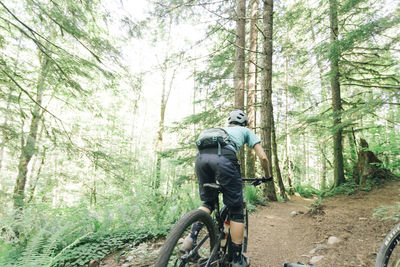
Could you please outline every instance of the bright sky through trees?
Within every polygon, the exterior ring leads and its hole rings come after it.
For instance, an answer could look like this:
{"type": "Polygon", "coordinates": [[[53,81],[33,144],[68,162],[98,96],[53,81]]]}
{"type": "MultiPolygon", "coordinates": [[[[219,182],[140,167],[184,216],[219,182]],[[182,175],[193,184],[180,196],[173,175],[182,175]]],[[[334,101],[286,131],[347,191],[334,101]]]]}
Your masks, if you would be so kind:
{"type": "MultiPolygon", "coordinates": [[[[154,126],[159,122],[159,108],[162,86],[160,72],[156,69],[166,51],[178,52],[185,51],[187,56],[193,57],[197,57],[199,52],[197,46],[191,47],[195,42],[203,38],[204,29],[201,29],[202,25],[191,25],[187,23],[183,23],[179,25],[175,25],[171,28],[172,44],[167,44],[163,41],[153,40],[152,31],[145,33],[141,39],[133,39],[121,47],[124,55],[124,61],[130,68],[133,73],[144,73],[143,79],[142,98],[138,111],[137,121],[133,122],[137,125],[141,125],[142,130],[145,134],[140,134],[141,138],[145,139],[147,144],[152,144],[151,140],[155,138],[154,126]]],[[[167,125],[179,120],[192,113],[193,89],[194,84],[192,74],[193,76],[194,65],[191,69],[190,65],[178,69],[169,100],[166,111],[166,121],[167,125]]],[[[129,16],[133,22],[139,22],[148,18],[147,10],[148,6],[148,1],[144,0],[130,0],[126,1],[120,0],[109,0],[109,5],[117,21],[119,16],[129,16]]],[[[119,24],[113,25],[115,31],[124,31],[119,24]]],[[[202,64],[201,62],[193,62],[193,64],[202,64]]],[[[154,23],[154,20],[149,20],[150,24],[154,23]]],[[[172,136],[172,140],[177,139],[172,136]]],[[[202,51],[203,54],[207,51],[202,51]]]]}

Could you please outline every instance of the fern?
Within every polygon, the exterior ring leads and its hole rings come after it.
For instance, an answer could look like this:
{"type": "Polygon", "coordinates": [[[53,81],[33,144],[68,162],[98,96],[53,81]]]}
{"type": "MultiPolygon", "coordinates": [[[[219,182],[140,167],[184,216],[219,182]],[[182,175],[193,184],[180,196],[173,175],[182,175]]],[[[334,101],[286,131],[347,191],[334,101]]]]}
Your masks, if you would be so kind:
{"type": "Polygon", "coordinates": [[[400,217],[400,202],[397,202],[396,205],[392,206],[382,206],[380,207],[374,212],[373,217],[376,218],[381,218],[382,220],[391,219],[395,221],[399,221],[400,217]]]}
{"type": "Polygon", "coordinates": [[[198,207],[200,203],[198,196],[192,193],[193,185],[181,184],[180,193],[173,196],[158,194],[149,195],[145,190],[133,197],[126,198],[121,201],[116,200],[92,209],[84,206],[61,208],[53,208],[43,205],[27,205],[20,219],[16,221],[12,213],[0,218],[0,228],[4,230],[0,240],[2,247],[7,249],[0,249],[0,266],[83,266],[93,259],[100,259],[116,250],[123,248],[127,244],[138,244],[149,239],[158,238],[167,234],[172,225],[187,211],[198,207]]]}

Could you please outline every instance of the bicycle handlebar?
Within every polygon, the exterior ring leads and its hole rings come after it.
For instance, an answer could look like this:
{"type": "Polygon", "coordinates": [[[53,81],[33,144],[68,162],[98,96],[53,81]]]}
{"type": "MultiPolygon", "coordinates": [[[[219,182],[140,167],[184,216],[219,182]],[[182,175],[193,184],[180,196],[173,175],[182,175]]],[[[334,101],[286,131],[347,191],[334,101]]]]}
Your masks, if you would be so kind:
{"type": "Polygon", "coordinates": [[[267,178],[264,177],[260,178],[243,178],[242,181],[245,182],[251,182],[252,185],[255,186],[262,184],[260,183],[265,183],[269,181],[273,181],[273,177],[271,176],[267,178]]]}

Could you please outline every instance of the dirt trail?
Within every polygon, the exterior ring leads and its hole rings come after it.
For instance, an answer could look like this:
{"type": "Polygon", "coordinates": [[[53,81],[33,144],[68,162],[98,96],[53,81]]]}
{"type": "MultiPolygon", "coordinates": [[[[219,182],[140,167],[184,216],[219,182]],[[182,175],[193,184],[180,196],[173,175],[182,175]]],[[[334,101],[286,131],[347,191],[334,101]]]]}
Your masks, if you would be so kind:
{"type": "MultiPolygon", "coordinates": [[[[249,243],[248,252],[252,267],[279,267],[285,262],[298,262],[309,263],[319,258],[314,264],[319,267],[356,266],[373,267],[376,254],[385,235],[397,223],[391,219],[383,221],[371,217],[378,207],[385,206],[392,206],[400,201],[400,182],[389,182],[370,192],[361,191],[351,196],[339,196],[322,201],[324,214],[312,216],[306,214],[313,200],[296,196],[286,203],[271,203],[267,206],[258,208],[257,212],[250,215],[249,243]],[[336,236],[341,241],[334,245],[328,245],[327,242],[330,236],[336,236]],[[297,215],[291,215],[295,211],[297,215]]],[[[162,242],[143,244],[135,248],[131,248],[126,254],[118,252],[105,258],[101,261],[100,266],[114,267],[119,266],[125,267],[136,266],[152,266],[162,242]]]]}
{"type": "Polygon", "coordinates": [[[388,231],[393,227],[396,222],[389,220],[383,221],[371,217],[378,207],[394,205],[399,201],[399,195],[400,182],[392,182],[370,192],[359,192],[350,196],[340,196],[324,200],[322,204],[325,214],[311,217],[305,214],[309,208],[312,200],[295,197],[287,203],[272,203],[268,206],[261,208],[254,214],[250,216],[249,249],[249,254],[251,261],[251,266],[266,266],[277,267],[286,262],[297,262],[310,263],[311,259],[315,260],[319,256],[320,260],[314,264],[319,266],[374,266],[374,261],[381,242],[388,231]],[[327,245],[328,238],[332,236],[339,238],[341,242],[331,246],[327,245]],[[294,211],[298,213],[294,216],[290,215],[294,211]]]}

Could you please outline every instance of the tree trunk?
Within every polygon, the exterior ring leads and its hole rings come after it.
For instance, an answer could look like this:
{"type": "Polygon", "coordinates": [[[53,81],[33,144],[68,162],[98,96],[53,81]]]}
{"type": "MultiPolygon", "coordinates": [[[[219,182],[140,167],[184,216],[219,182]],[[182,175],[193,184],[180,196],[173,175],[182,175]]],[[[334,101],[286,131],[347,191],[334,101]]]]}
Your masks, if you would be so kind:
{"type": "Polygon", "coordinates": [[[275,128],[274,119],[272,119],[272,149],[274,157],[274,165],[276,174],[276,178],[277,178],[281,196],[286,202],[288,199],[285,189],[284,183],[283,182],[280,168],[279,163],[278,153],[277,148],[276,137],[275,128]]]}
{"type": "MultiPolygon", "coordinates": [[[[42,155],[42,157],[38,170],[36,174],[35,180],[30,182],[29,191],[29,198],[27,202],[29,203],[33,200],[35,193],[35,192],[39,179],[42,169],[43,166],[45,161],[46,153],[47,148],[45,146],[42,155]]],[[[40,141],[40,138],[39,139],[40,141]]]]}
{"type": "Polygon", "coordinates": [[[354,168],[353,174],[355,179],[356,183],[362,186],[366,184],[367,181],[374,178],[377,179],[393,179],[398,177],[388,170],[381,166],[382,162],[383,161],[379,160],[373,152],[368,150],[368,144],[365,139],[360,139],[360,145],[361,147],[358,153],[358,161],[354,168]]]}
{"type": "Polygon", "coordinates": [[[32,115],[29,133],[21,148],[21,153],[19,159],[18,170],[18,174],[14,190],[13,198],[14,202],[14,209],[17,211],[23,208],[24,201],[25,195],[25,188],[27,176],[28,169],[28,165],[36,151],[36,143],[38,132],[38,128],[41,117],[40,108],[42,101],[42,96],[45,85],[45,80],[47,76],[49,65],[48,58],[43,55],[40,59],[41,67],[38,79],[37,88],[36,102],[32,112],[32,115]]]}
{"type": "Polygon", "coordinates": [[[163,65],[162,84],[162,93],[161,100],[160,117],[159,126],[156,144],[156,150],[157,154],[156,159],[156,179],[154,183],[154,187],[157,191],[159,189],[161,182],[161,154],[163,150],[163,146],[162,146],[165,123],[165,112],[170,93],[171,92],[176,73],[176,69],[173,70],[172,75],[169,82],[168,89],[167,86],[167,78],[168,66],[165,61],[163,65]]]}
{"type": "Polygon", "coordinates": [[[347,157],[346,167],[345,169],[349,175],[349,177],[354,177],[353,173],[352,173],[354,169],[353,166],[356,165],[357,161],[357,155],[356,144],[354,130],[353,128],[352,131],[347,133],[347,137],[350,151],[350,157],[347,157]]]}
{"type": "MultiPolygon", "coordinates": [[[[321,100],[323,100],[327,98],[327,90],[328,86],[324,77],[322,64],[320,56],[318,53],[315,53],[316,60],[320,82],[321,92],[321,100]]],[[[312,40],[315,44],[316,40],[314,26],[315,25],[311,25],[311,34],[312,40]]]]}
{"type": "Polygon", "coordinates": [[[166,73],[165,73],[161,76],[163,77],[162,86],[162,93],[160,107],[160,118],[157,135],[156,146],[156,176],[153,187],[157,190],[160,186],[161,180],[161,157],[160,153],[162,152],[162,147],[164,128],[165,117],[166,103],[166,73]]]}
{"type": "Polygon", "coordinates": [[[90,205],[91,207],[96,205],[97,203],[97,189],[96,180],[94,180],[93,183],[92,187],[90,189],[90,205]]]}
{"type": "Polygon", "coordinates": [[[332,164],[327,157],[326,153],[326,149],[325,142],[319,144],[319,150],[321,154],[322,157],[321,162],[322,166],[321,177],[321,187],[322,189],[326,189],[328,187],[327,182],[327,169],[328,171],[327,165],[328,163],[330,168],[334,168],[332,164]]]}
{"type": "Polygon", "coordinates": [[[236,13],[237,11],[236,26],[235,54],[234,77],[234,88],[235,102],[234,104],[236,109],[244,110],[244,100],[245,78],[245,25],[246,9],[245,0],[237,0],[237,6],[236,13]]]}
{"type": "MultiPolygon", "coordinates": [[[[327,188],[327,162],[324,155],[322,155],[321,160],[321,189],[323,190],[327,188]]],[[[321,153],[323,154],[324,153],[321,149],[321,153]]]]}
{"type": "MultiPolygon", "coordinates": [[[[258,18],[259,10],[258,0],[252,0],[250,4],[251,15],[250,18],[250,44],[248,58],[248,65],[247,88],[247,113],[249,124],[249,128],[254,132],[256,132],[256,110],[255,105],[256,101],[257,79],[257,45],[258,37],[257,39],[258,31],[257,26],[256,26],[258,18]]],[[[249,177],[255,177],[255,165],[256,157],[255,153],[253,149],[247,149],[246,166],[246,175],[249,177]]]]}
{"type": "Polygon", "coordinates": [[[285,61],[285,132],[286,136],[285,140],[286,146],[286,162],[287,176],[289,187],[289,195],[294,195],[295,193],[292,182],[292,170],[291,166],[290,145],[289,124],[288,105],[289,101],[289,58],[290,57],[286,56],[285,61]]]}
{"type": "MultiPolygon", "coordinates": [[[[244,111],[244,101],[245,79],[245,28],[246,6],[246,0],[238,0],[237,3],[236,12],[237,16],[236,21],[236,29],[235,52],[234,79],[234,96],[235,94],[234,105],[235,109],[239,109],[244,111]]],[[[238,157],[239,163],[241,167],[241,171],[242,177],[245,177],[245,156],[244,149],[238,151],[238,157]]]]}
{"type": "MultiPolygon", "coordinates": [[[[263,17],[263,24],[264,29],[263,31],[264,39],[263,50],[264,62],[263,66],[262,95],[262,139],[266,153],[270,163],[272,163],[271,143],[271,139],[272,107],[272,54],[273,52],[272,47],[273,25],[273,0],[264,0],[263,17]]],[[[271,201],[275,201],[277,200],[275,188],[273,181],[266,183],[263,192],[264,198],[271,201]]]]}
{"type": "Polygon", "coordinates": [[[305,133],[304,133],[300,136],[302,136],[303,149],[303,153],[302,157],[303,159],[303,163],[304,169],[303,167],[304,173],[304,179],[306,182],[307,184],[308,180],[308,171],[307,154],[307,143],[305,133]]]}
{"type": "Polygon", "coordinates": [[[329,0],[330,8],[329,12],[330,18],[330,40],[331,44],[330,49],[331,88],[332,92],[332,106],[334,119],[333,120],[333,126],[334,130],[333,137],[334,165],[334,182],[333,187],[336,187],[340,185],[345,182],[344,169],[343,157],[342,148],[342,127],[340,126],[341,122],[341,112],[342,108],[341,101],[341,95],[339,79],[339,65],[340,51],[339,47],[337,43],[339,31],[338,30],[337,0],[329,0]]]}
{"type": "MultiPolygon", "coordinates": [[[[325,154],[326,147],[326,143],[325,142],[321,144],[319,144],[320,148],[320,153],[322,154],[321,161],[321,179],[320,177],[321,185],[321,189],[326,189],[327,187],[327,162],[325,154]]],[[[327,91],[328,85],[326,84],[326,80],[324,79],[322,63],[320,57],[319,53],[315,53],[317,65],[318,67],[318,71],[320,82],[321,96],[321,100],[327,99],[327,91]]],[[[314,25],[311,25],[311,34],[313,42],[316,40],[315,35],[314,25]]]]}

